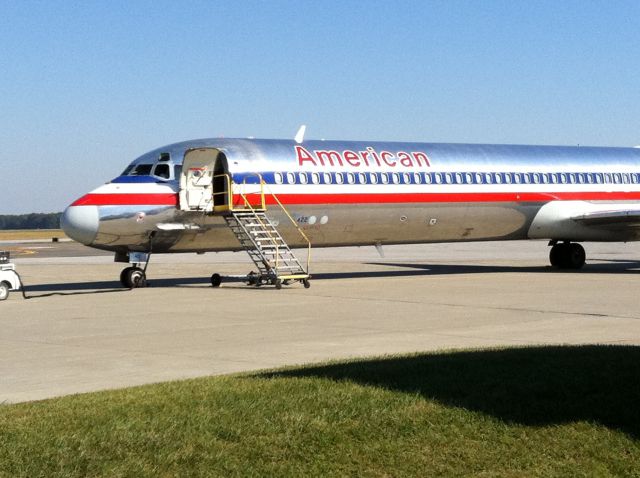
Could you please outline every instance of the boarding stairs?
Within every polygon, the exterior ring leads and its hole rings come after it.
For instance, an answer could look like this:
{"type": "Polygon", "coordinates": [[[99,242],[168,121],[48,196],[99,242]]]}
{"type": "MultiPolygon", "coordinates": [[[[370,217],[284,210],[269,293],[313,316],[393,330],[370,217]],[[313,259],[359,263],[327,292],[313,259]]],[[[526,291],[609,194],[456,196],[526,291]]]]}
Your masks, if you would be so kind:
{"type": "Polygon", "coordinates": [[[265,190],[265,183],[259,175],[259,189],[250,189],[239,187],[233,190],[234,184],[230,181],[229,190],[234,192],[237,199],[234,204],[233,195],[230,195],[229,207],[222,213],[225,221],[255,265],[258,272],[251,272],[246,277],[247,283],[257,286],[268,284],[274,285],[278,289],[292,281],[300,281],[307,289],[310,285],[309,280],[310,241],[276,196],[272,193],[265,190]],[[277,224],[268,217],[266,211],[266,195],[274,199],[270,202],[279,206],[307,244],[308,248],[306,265],[302,263],[293,252],[278,230],[277,224]]]}

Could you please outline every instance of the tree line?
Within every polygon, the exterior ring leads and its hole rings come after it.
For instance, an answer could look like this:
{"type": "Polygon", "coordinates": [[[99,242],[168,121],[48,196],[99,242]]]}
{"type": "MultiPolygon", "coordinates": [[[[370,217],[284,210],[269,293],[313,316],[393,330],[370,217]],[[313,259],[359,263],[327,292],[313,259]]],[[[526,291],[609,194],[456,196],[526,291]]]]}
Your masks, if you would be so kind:
{"type": "Polygon", "coordinates": [[[27,229],[58,229],[60,226],[60,218],[62,214],[61,212],[57,213],[34,213],[19,215],[0,215],[0,230],[27,229]]]}

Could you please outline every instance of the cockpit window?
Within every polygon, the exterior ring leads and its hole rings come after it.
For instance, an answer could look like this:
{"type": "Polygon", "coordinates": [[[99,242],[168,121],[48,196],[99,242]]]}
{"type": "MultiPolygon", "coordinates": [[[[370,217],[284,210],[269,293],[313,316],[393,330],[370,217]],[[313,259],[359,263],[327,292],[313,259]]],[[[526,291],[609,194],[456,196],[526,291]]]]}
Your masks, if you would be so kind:
{"type": "Polygon", "coordinates": [[[169,179],[170,177],[170,168],[168,164],[164,163],[155,166],[153,173],[156,176],[165,179],[169,179]]]}
{"type": "Polygon", "coordinates": [[[133,164],[129,164],[121,174],[121,176],[127,176],[134,167],[135,165],[133,164]]]}
{"type": "Polygon", "coordinates": [[[151,164],[136,164],[127,174],[127,175],[132,176],[137,176],[150,175],[153,165],[151,164]]]}

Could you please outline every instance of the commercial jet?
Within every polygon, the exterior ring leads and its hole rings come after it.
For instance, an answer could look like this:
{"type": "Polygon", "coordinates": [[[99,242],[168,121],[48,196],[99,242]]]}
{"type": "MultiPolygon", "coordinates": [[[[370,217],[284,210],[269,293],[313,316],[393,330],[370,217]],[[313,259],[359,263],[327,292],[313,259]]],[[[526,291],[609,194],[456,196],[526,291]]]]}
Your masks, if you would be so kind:
{"type": "MultiPolygon", "coordinates": [[[[297,282],[309,287],[309,247],[352,246],[468,241],[549,239],[551,266],[564,269],[580,269],[585,263],[585,251],[580,241],[635,241],[640,234],[640,148],[543,146],[304,140],[304,126],[294,140],[252,139],[202,139],[170,144],[142,155],[127,166],[121,175],[74,201],[63,213],[61,226],[69,237],[85,245],[115,253],[115,261],[131,263],[119,276],[124,287],[144,287],[150,254],[242,250],[247,251],[258,270],[242,277],[248,284],[277,286],[297,282]],[[291,248],[306,248],[306,260],[297,258],[291,248]]],[[[213,273],[211,284],[218,287],[224,278],[213,273]]]]}

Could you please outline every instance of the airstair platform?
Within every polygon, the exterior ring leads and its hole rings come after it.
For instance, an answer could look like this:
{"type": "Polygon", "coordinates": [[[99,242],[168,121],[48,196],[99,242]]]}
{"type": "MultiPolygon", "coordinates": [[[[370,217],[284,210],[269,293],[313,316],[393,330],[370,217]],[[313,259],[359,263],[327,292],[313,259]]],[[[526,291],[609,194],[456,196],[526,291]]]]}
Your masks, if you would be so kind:
{"type": "MultiPolygon", "coordinates": [[[[275,194],[265,191],[266,184],[260,174],[254,174],[258,183],[247,184],[243,183],[234,183],[229,175],[224,175],[227,187],[224,193],[228,195],[225,206],[215,208],[214,213],[221,214],[229,227],[235,235],[243,249],[247,252],[257,268],[257,272],[251,272],[245,277],[248,283],[257,286],[269,284],[279,289],[292,281],[299,281],[308,289],[310,276],[309,271],[311,242],[275,194]],[[297,258],[276,227],[278,224],[273,222],[266,213],[267,206],[266,195],[281,209],[308,247],[306,265],[297,258]]],[[[211,282],[215,286],[220,284],[221,276],[215,274],[211,282]]]]}
{"type": "Polygon", "coordinates": [[[255,210],[232,210],[224,216],[225,220],[238,239],[242,247],[248,253],[259,272],[247,276],[254,285],[273,284],[279,289],[283,282],[295,280],[302,282],[308,288],[309,273],[294,254],[273,223],[268,217],[264,211],[255,210]]]}

